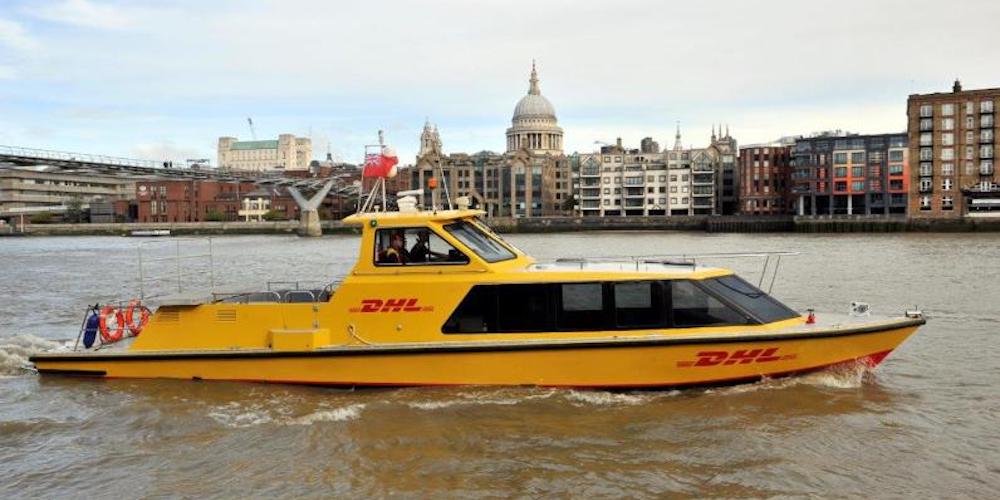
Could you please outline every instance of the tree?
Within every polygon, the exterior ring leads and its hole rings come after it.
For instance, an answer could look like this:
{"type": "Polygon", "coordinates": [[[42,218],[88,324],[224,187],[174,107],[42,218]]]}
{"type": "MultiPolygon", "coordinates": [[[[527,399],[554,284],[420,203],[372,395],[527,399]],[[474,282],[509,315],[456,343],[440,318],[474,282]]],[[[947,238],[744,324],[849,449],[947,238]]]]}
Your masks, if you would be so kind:
{"type": "Polygon", "coordinates": [[[264,221],[284,220],[285,218],[284,214],[280,212],[273,210],[268,210],[262,217],[264,221]]]}
{"type": "Polygon", "coordinates": [[[211,222],[221,222],[225,220],[225,214],[215,209],[211,209],[207,211],[205,216],[205,220],[211,222]]]}
{"type": "Polygon", "coordinates": [[[81,222],[83,212],[82,208],[83,204],[82,198],[78,196],[74,196],[65,202],[66,208],[66,222],[77,223],[81,222]]]}
{"type": "Polygon", "coordinates": [[[30,222],[33,224],[43,224],[51,222],[52,216],[51,212],[39,212],[41,213],[32,214],[30,217],[30,222]]]}

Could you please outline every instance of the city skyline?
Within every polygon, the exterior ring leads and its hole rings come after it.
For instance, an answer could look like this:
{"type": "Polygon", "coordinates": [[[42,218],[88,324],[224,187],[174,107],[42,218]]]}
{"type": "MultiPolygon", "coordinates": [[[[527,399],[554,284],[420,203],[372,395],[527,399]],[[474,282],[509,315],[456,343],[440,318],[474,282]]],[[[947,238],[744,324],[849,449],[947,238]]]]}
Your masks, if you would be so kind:
{"type": "Polygon", "coordinates": [[[662,5],[652,2],[545,4],[436,2],[432,4],[342,5],[308,2],[274,5],[217,2],[210,12],[197,2],[128,3],[69,0],[54,2],[9,2],[0,7],[0,144],[6,144],[157,159],[212,158],[219,135],[251,139],[245,118],[253,117],[260,138],[287,132],[312,138],[315,157],[325,156],[327,140],[338,158],[355,163],[381,127],[406,164],[413,162],[425,118],[438,125],[446,152],[502,151],[514,104],[526,92],[531,61],[536,58],[545,95],[551,99],[565,133],[565,152],[592,152],[596,141],[613,143],[617,137],[636,148],[645,135],[669,144],[679,120],[686,146],[706,146],[712,125],[727,124],[742,144],[765,142],[784,136],[838,128],[859,133],[900,132],[906,130],[905,101],[908,94],[946,91],[957,76],[969,87],[993,87],[1000,74],[986,50],[955,51],[955,46],[985,47],[1000,6],[990,2],[962,2],[974,15],[963,24],[918,31],[954,8],[930,2],[845,2],[829,8],[790,2],[713,2],[709,5],[662,5]]]}

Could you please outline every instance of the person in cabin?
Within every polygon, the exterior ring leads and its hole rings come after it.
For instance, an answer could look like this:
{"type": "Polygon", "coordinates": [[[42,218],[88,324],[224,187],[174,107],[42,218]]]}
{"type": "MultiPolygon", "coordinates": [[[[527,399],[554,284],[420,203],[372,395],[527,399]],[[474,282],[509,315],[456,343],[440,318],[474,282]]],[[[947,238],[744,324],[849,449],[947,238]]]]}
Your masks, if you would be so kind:
{"type": "Polygon", "coordinates": [[[447,254],[432,251],[430,248],[430,242],[429,238],[430,234],[428,230],[422,230],[417,233],[417,241],[409,252],[409,257],[411,262],[429,262],[441,260],[447,258],[447,254]]]}
{"type": "Polygon", "coordinates": [[[410,261],[409,254],[406,249],[406,245],[405,236],[402,231],[397,231],[390,236],[390,246],[383,251],[379,258],[379,263],[404,264],[410,261]]]}

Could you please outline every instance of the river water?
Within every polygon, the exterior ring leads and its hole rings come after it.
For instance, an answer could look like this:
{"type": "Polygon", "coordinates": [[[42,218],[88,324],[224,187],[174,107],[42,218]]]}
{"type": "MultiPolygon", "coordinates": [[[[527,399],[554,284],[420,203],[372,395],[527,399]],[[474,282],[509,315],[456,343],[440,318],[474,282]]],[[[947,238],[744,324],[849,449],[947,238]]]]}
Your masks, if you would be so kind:
{"type": "MultiPolygon", "coordinates": [[[[136,239],[107,237],[0,238],[0,444],[0,497],[383,497],[661,497],[666,496],[997,497],[1000,482],[1000,234],[760,235],[639,232],[603,232],[548,235],[510,235],[510,241],[538,258],[791,250],[803,254],[783,259],[773,293],[794,308],[845,313],[851,300],[871,302],[874,313],[896,314],[916,305],[926,312],[929,322],[874,372],[831,372],[725,388],[633,393],[481,387],[355,391],[293,386],[178,381],[105,381],[40,377],[21,368],[30,352],[50,348],[76,336],[85,304],[137,293],[136,239]]],[[[329,280],[346,273],[356,257],[358,238],[340,235],[308,240],[274,235],[214,238],[215,279],[221,287],[260,286],[268,280],[329,280]]],[[[761,262],[722,262],[755,279],[761,262]]]]}

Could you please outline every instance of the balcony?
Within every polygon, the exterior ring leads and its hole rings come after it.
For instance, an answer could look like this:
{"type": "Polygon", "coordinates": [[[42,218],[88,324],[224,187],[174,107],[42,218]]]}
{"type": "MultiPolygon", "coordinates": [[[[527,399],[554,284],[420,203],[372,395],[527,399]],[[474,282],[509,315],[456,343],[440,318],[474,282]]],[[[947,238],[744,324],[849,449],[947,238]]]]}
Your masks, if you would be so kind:
{"type": "Polygon", "coordinates": [[[627,208],[643,208],[644,204],[644,199],[626,199],[624,205],[627,208]]]}

